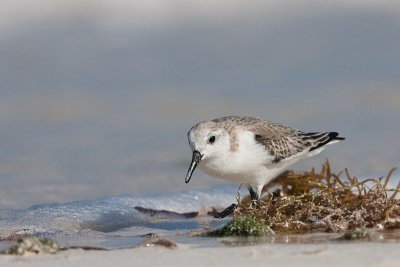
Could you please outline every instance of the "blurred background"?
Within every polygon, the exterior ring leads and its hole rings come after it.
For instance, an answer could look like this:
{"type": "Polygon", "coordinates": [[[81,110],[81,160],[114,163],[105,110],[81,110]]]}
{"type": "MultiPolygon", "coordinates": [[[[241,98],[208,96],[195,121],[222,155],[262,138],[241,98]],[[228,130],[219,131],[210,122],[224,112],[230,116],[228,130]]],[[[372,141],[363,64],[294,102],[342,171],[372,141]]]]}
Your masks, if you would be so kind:
{"type": "Polygon", "coordinates": [[[252,115],[307,131],[335,130],[347,138],[345,142],[330,147],[318,156],[292,166],[297,170],[307,170],[313,166],[317,168],[328,157],[335,172],[348,167],[354,176],[384,176],[391,167],[400,167],[400,1],[352,0],[322,1],[302,0],[298,1],[180,0],[79,0],[37,0],[3,0],[0,4],[0,207],[27,207],[37,203],[60,202],[123,194],[144,195],[212,187],[217,184],[225,184],[196,171],[190,184],[186,185],[184,179],[191,156],[185,133],[197,122],[227,115],[252,115]]]}

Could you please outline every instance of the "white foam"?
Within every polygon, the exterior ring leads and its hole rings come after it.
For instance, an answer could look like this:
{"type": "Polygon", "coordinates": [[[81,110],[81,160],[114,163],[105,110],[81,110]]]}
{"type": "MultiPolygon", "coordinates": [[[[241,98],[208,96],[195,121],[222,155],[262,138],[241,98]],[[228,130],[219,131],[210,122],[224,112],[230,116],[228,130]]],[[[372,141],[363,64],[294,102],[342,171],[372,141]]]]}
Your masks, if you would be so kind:
{"type": "Polygon", "coordinates": [[[131,226],[144,226],[152,220],[149,215],[138,212],[135,208],[137,206],[160,210],[165,210],[177,212],[185,212],[198,211],[202,206],[207,205],[222,207],[228,206],[234,201],[235,191],[235,187],[224,186],[208,190],[198,191],[188,191],[171,194],[165,194],[149,197],[140,197],[127,195],[108,197],[92,200],[77,201],[61,204],[51,204],[35,205],[26,209],[0,209],[0,227],[3,235],[9,234],[24,229],[29,233],[47,233],[68,232],[80,231],[86,229],[97,230],[107,232],[131,226]]]}

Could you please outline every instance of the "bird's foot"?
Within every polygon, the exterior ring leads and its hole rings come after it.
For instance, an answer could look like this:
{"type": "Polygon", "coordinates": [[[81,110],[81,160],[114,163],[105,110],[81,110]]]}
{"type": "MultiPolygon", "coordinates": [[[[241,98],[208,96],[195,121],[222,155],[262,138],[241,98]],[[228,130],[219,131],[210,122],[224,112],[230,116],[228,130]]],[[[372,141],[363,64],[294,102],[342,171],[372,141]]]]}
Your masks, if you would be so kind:
{"type": "Polygon", "coordinates": [[[214,216],[214,218],[218,218],[221,219],[233,213],[236,208],[239,205],[232,203],[234,204],[232,204],[221,212],[214,216]]]}
{"type": "Polygon", "coordinates": [[[256,208],[260,207],[261,201],[260,199],[252,199],[250,205],[251,208],[256,208]]]}

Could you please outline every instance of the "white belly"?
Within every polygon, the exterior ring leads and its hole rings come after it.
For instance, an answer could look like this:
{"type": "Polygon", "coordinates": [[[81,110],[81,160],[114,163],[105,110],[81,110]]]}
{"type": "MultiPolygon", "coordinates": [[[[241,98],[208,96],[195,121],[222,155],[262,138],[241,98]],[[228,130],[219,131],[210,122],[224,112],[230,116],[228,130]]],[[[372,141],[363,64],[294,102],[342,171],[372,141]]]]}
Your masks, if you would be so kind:
{"type": "Polygon", "coordinates": [[[254,185],[264,185],[276,176],[281,170],[281,168],[274,168],[271,164],[271,157],[265,150],[263,146],[254,142],[245,146],[242,144],[242,149],[227,153],[223,156],[206,159],[200,162],[199,168],[207,174],[211,176],[237,183],[239,183],[254,185]]]}

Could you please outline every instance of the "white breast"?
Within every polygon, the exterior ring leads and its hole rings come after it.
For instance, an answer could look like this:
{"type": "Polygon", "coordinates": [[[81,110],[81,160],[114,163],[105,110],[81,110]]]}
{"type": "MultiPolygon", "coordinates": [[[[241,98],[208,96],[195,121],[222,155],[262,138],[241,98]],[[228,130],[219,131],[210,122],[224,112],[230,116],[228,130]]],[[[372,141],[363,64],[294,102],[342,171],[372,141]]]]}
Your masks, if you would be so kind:
{"type": "Polygon", "coordinates": [[[243,131],[238,130],[232,134],[236,134],[235,139],[238,145],[236,146],[234,151],[230,150],[223,154],[216,157],[212,157],[201,162],[199,167],[207,174],[216,177],[238,183],[253,184],[264,184],[265,181],[273,178],[268,178],[275,175],[275,171],[267,167],[273,158],[265,149],[264,146],[256,142],[252,132],[241,130],[243,131]]]}

